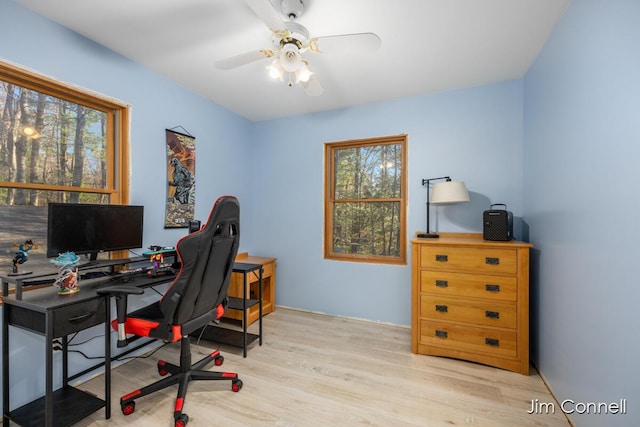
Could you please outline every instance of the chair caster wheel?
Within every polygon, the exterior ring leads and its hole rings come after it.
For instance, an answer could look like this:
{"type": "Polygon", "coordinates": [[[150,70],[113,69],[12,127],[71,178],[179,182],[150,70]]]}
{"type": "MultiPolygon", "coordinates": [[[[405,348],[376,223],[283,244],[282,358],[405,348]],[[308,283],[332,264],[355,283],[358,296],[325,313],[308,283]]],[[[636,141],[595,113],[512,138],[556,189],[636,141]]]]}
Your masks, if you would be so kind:
{"type": "Polygon", "coordinates": [[[187,424],[189,420],[189,418],[187,414],[181,414],[175,421],[174,427],[185,427],[187,424]]]}
{"type": "Polygon", "coordinates": [[[135,410],[135,401],[133,401],[129,402],[121,403],[121,409],[124,415],[128,415],[132,414],[135,410]]]}
{"type": "Polygon", "coordinates": [[[165,376],[168,374],[168,370],[165,367],[165,363],[167,362],[162,361],[158,361],[157,366],[158,372],[160,376],[165,376]]]}
{"type": "Polygon", "coordinates": [[[222,365],[224,361],[224,357],[222,355],[218,355],[214,357],[214,362],[215,366],[220,366],[222,365]]]}
{"type": "Polygon", "coordinates": [[[231,387],[232,391],[237,392],[242,388],[243,384],[242,380],[238,379],[232,381],[232,385],[231,387]]]}

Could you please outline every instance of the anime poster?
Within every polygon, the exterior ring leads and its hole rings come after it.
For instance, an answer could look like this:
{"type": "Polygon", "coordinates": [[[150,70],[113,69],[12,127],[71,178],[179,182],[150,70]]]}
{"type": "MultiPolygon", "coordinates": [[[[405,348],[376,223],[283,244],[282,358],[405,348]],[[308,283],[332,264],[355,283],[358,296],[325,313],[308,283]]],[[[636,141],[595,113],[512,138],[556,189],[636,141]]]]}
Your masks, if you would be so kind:
{"type": "Polygon", "coordinates": [[[165,221],[165,228],[187,228],[190,220],[194,220],[195,194],[195,137],[167,129],[166,134],[167,166],[168,182],[165,221]]]}

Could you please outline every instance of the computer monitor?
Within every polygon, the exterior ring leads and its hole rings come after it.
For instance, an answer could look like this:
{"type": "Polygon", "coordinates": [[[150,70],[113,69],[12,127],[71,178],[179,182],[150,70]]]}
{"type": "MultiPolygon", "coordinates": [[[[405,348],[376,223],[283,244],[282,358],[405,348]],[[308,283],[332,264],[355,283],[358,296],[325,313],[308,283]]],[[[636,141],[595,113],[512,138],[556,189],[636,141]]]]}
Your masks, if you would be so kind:
{"type": "Polygon", "coordinates": [[[95,260],[98,253],[103,252],[142,248],[144,206],[59,203],[48,203],[47,253],[47,257],[52,258],[64,252],[73,252],[77,254],[90,254],[90,259],[95,260]]]}

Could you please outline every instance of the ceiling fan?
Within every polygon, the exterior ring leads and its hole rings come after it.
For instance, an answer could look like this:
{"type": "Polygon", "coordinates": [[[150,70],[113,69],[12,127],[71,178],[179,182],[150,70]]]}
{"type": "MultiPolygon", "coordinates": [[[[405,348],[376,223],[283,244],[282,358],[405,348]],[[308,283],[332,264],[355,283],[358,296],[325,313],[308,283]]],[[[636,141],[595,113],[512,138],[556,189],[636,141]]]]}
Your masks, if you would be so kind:
{"type": "Polygon", "coordinates": [[[251,51],[216,61],[215,65],[218,69],[227,70],[267,58],[273,58],[270,64],[266,67],[271,77],[284,81],[285,76],[290,87],[299,82],[309,96],[317,96],[322,94],[323,89],[317,76],[311,70],[309,61],[303,55],[309,51],[316,54],[328,53],[369,52],[377,50],[381,44],[381,40],[379,36],[373,33],[363,33],[345,34],[311,38],[308,30],[302,25],[294,21],[304,12],[304,5],[303,0],[275,0],[280,7],[279,12],[269,0],[245,0],[246,3],[269,28],[273,34],[272,39],[274,45],[270,48],[265,48],[251,51]]]}

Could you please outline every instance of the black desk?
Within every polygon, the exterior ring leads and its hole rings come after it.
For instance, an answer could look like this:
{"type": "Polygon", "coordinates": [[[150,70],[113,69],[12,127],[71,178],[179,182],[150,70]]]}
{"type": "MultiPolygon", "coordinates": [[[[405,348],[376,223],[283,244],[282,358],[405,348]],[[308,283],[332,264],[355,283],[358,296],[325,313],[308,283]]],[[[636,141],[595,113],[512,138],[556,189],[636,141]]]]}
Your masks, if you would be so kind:
{"type": "MultiPolygon", "coordinates": [[[[53,286],[21,292],[22,281],[27,281],[46,276],[42,274],[16,277],[2,277],[3,304],[2,335],[3,375],[3,426],[8,427],[11,420],[22,426],[67,426],[77,422],[101,408],[105,407],[105,418],[110,418],[111,403],[110,398],[111,329],[110,324],[111,318],[109,297],[100,295],[96,292],[110,285],[123,284],[120,280],[112,280],[109,276],[80,281],[78,294],[59,295],[53,286]],[[19,408],[10,411],[10,371],[9,326],[18,327],[45,337],[45,388],[43,396],[19,408]],[[77,389],[68,384],[70,379],[77,378],[79,374],[68,376],[68,346],[67,335],[101,324],[105,325],[105,395],[103,399],[77,389]],[[53,340],[61,337],[62,345],[62,365],[63,387],[53,391],[53,340]],[[16,294],[8,295],[8,282],[16,282],[16,294]]],[[[241,298],[230,298],[228,308],[244,311],[242,332],[212,327],[206,328],[203,338],[243,347],[246,358],[248,344],[257,339],[262,346],[262,264],[235,263],[233,271],[244,275],[244,295],[247,295],[247,274],[259,271],[259,299],[241,298]],[[259,335],[247,333],[247,309],[259,303],[259,335]]],[[[147,288],[171,282],[175,276],[162,276],[150,278],[145,275],[123,277],[129,285],[147,288]]],[[[94,267],[113,266],[118,262],[99,262],[94,267]]],[[[102,365],[81,372],[87,373],[102,365]]]]}
{"type": "MultiPolygon", "coordinates": [[[[57,288],[53,287],[32,290],[23,294],[19,299],[17,295],[3,296],[2,343],[3,367],[3,426],[8,427],[10,420],[24,426],[68,426],[104,407],[106,419],[110,418],[110,396],[111,330],[110,326],[111,314],[109,297],[98,295],[97,290],[122,281],[111,281],[109,277],[80,281],[80,292],[69,295],[58,295],[57,288]],[[10,325],[24,329],[45,337],[45,387],[44,396],[10,412],[10,362],[9,335],[10,325]],[[103,399],[77,389],[69,385],[67,335],[101,324],[105,325],[105,395],[103,399]],[[62,345],[62,366],[63,386],[57,390],[53,391],[53,340],[61,337],[62,345]]],[[[129,277],[128,284],[141,287],[149,287],[159,285],[173,280],[173,276],[150,278],[143,276],[129,277]]]]}

